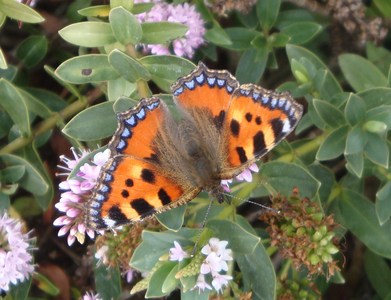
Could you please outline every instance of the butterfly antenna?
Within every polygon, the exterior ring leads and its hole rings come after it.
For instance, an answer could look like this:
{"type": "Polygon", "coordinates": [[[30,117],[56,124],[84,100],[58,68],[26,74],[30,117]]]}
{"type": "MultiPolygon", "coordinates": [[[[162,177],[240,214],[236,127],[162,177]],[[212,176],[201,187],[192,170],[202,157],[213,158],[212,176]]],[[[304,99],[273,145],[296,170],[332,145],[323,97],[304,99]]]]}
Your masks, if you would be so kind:
{"type": "Polygon", "coordinates": [[[202,232],[206,224],[208,216],[209,215],[213,200],[214,199],[210,199],[209,204],[206,211],[202,224],[196,238],[196,241],[193,248],[191,255],[191,257],[194,257],[197,245],[198,245],[201,235],[202,232]]]}
{"type": "Polygon", "coordinates": [[[235,199],[246,202],[250,203],[263,208],[273,212],[277,214],[280,214],[280,211],[264,205],[250,200],[241,198],[231,194],[223,192],[220,192],[224,195],[232,198],[235,199]]]}

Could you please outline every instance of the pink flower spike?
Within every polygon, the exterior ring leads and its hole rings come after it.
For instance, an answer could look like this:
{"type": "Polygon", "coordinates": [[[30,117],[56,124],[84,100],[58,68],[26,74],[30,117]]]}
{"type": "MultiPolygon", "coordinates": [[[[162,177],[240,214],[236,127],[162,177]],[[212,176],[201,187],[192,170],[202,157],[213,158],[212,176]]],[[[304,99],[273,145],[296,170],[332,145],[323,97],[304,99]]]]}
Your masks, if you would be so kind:
{"type": "Polygon", "coordinates": [[[215,274],[212,281],[212,285],[215,289],[217,292],[221,292],[221,291],[223,287],[228,285],[229,281],[233,279],[233,277],[229,275],[217,274],[215,274]]]}
{"type": "Polygon", "coordinates": [[[174,247],[169,249],[170,255],[170,260],[173,261],[179,261],[179,262],[183,260],[185,258],[190,256],[183,250],[178,242],[174,241],[174,247]]]}
{"type": "Polygon", "coordinates": [[[199,274],[196,284],[191,290],[193,290],[197,288],[199,289],[199,294],[202,290],[203,293],[205,289],[213,290],[212,289],[212,287],[206,282],[205,277],[203,274],[199,274]]]}
{"type": "Polygon", "coordinates": [[[221,271],[221,259],[217,256],[215,252],[213,252],[209,254],[204,261],[201,266],[200,271],[201,274],[205,274],[212,273],[212,274],[217,273],[221,271]]]}

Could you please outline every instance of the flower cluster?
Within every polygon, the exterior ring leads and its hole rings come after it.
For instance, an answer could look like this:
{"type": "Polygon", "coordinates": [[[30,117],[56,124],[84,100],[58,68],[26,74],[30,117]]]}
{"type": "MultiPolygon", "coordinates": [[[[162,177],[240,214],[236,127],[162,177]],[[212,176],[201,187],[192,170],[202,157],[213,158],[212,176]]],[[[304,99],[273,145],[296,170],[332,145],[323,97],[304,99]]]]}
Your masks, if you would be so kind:
{"type": "Polygon", "coordinates": [[[0,219],[0,291],[8,291],[11,284],[15,284],[19,281],[21,282],[29,278],[29,276],[34,272],[33,259],[30,253],[31,249],[29,241],[29,233],[23,233],[22,223],[17,220],[10,218],[7,214],[3,214],[0,219]]]}
{"type": "MultiPolygon", "coordinates": [[[[85,234],[93,238],[95,234],[94,230],[85,227],[84,204],[88,200],[93,188],[94,188],[101,168],[108,159],[110,152],[108,149],[103,152],[96,153],[92,161],[81,166],[75,178],[67,179],[63,181],[58,186],[64,191],[61,195],[60,201],[54,205],[61,212],[65,213],[65,215],[61,216],[55,220],[53,224],[56,226],[62,226],[58,233],[59,237],[69,233],[67,240],[69,245],[72,245],[76,239],[81,243],[83,243],[85,239],[85,234]]],[[[58,175],[65,175],[69,176],[80,160],[86,156],[89,152],[83,151],[79,153],[72,149],[72,151],[74,158],[70,159],[64,156],[59,157],[66,166],[58,166],[66,172],[58,175]]]]}
{"type": "MultiPolygon", "coordinates": [[[[250,172],[258,173],[259,171],[259,169],[256,163],[254,163],[251,165],[241,173],[234,178],[236,180],[240,181],[244,181],[251,182],[252,180],[252,173],[250,172]]],[[[225,191],[230,192],[230,190],[229,183],[230,185],[233,181],[233,179],[229,179],[231,180],[223,180],[221,181],[221,185],[225,191]]]]}
{"type": "Polygon", "coordinates": [[[97,294],[92,293],[94,292],[86,292],[86,294],[80,299],[83,300],[102,300],[101,296],[97,293],[97,294]]]}
{"type": "MultiPolygon", "coordinates": [[[[201,254],[195,256],[191,262],[177,274],[178,278],[190,275],[194,275],[196,269],[198,276],[196,284],[193,289],[198,288],[200,292],[206,290],[204,289],[212,290],[212,286],[216,292],[221,292],[224,286],[227,286],[230,280],[232,280],[232,276],[223,273],[228,272],[228,262],[233,260],[232,255],[232,249],[226,249],[228,242],[219,240],[218,238],[211,238],[208,243],[201,250],[201,254]]],[[[170,249],[170,260],[175,261],[180,261],[189,256],[181,247],[178,242],[174,242],[175,247],[170,249]]]]}
{"type": "Polygon", "coordinates": [[[303,299],[312,300],[321,299],[321,295],[314,282],[312,282],[307,278],[299,280],[291,280],[287,279],[283,281],[278,281],[277,290],[277,298],[281,300],[286,300],[303,299]]]}
{"type": "Polygon", "coordinates": [[[339,252],[335,244],[336,240],[334,229],[336,225],[332,216],[324,216],[316,202],[312,202],[307,198],[301,199],[296,189],[290,197],[278,197],[273,200],[272,208],[279,213],[277,214],[272,211],[259,217],[264,221],[269,224],[268,231],[272,240],[271,245],[279,247],[282,256],[292,259],[293,264],[298,268],[305,266],[310,275],[326,273],[328,277],[332,276],[339,268],[331,256],[339,252]]]}
{"type": "MultiPolygon", "coordinates": [[[[195,6],[187,3],[174,5],[158,1],[153,1],[156,2],[153,8],[146,13],[137,15],[141,22],[157,22],[166,21],[184,24],[188,27],[188,29],[184,37],[176,39],[172,42],[172,50],[174,54],[178,56],[189,57],[189,58],[193,57],[195,50],[204,43],[203,37],[205,33],[204,23],[200,14],[196,11],[195,6]]],[[[163,45],[159,44],[155,45],[150,44],[145,46],[152,54],[163,55],[170,54],[170,50],[168,45],[163,45]]],[[[135,1],[136,3],[141,1],[135,1]]]]}

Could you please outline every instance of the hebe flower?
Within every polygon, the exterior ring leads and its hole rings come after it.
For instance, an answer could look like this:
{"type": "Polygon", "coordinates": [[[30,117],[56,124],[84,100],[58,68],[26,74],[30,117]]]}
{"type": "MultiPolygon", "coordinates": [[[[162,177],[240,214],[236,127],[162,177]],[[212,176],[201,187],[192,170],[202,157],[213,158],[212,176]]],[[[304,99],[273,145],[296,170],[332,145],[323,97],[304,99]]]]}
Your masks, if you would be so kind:
{"type": "MultiPolygon", "coordinates": [[[[85,241],[85,233],[93,239],[95,235],[94,229],[86,228],[84,223],[85,217],[85,212],[84,203],[88,200],[93,188],[94,188],[101,168],[108,159],[111,152],[107,149],[105,151],[97,153],[89,163],[85,163],[80,169],[75,178],[62,181],[59,185],[60,189],[64,191],[61,195],[60,201],[54,205],[61,212],[65,213],[65,215],[59,217],[52,223],[56,226],[62,226],[58,233],[59,237],[68,233],[68,245],[72,245],[76,239],[81,243],[85,241]]],[[[80,160],[86,156],[89,153],[83,150],[79,153],[72,149],[71,148],[74,158],[71,159],[61,155],[60,160],[66,165],[58,167],[66,172],[57,175],[62,175],[69,176],[80,160]]]]}
{"type": "MultiPolygon", "coordinates": [[[[254,163],[246,169],[241,173],[234,178],[234,179],[238,181],[242,181],[251,182],[252,180],[252,172],[257,173],[259,172],[259,169],[256,163],[254,163]]],[[[224,189],[226,192],[230,192],[229,183],[230,185],[233,181],[233,179],[229,179],[231,180],[223,180],[221,181],[221,185],[224,189]]]]}
{"type": "MultiPolygon", "coordinates": [[[[158,1],[154,1],[155,3],[154,7],[146,13],[137,15],[137,16],[141,22],[157,22],[166,21],[180,23],[186,25],[188,29],[184,37],[176,39],[172,42],[172,50],[175,55],[180,56],[184,56],[192,58],[196,49],[204,43],[203,37],[206,31],[204,27],[204,23],[200,14],[196,11],[195,6],[187,3],[181,4],[170,4],[158,1]]],[[[160,44],[154,45],[150,44],[145,46],[152,54],[163,55],[170,54],[169,45],[164,45],[160,44]]],[[[137,2],[150,2],[148,1],[134,1],[137,2]]]]}
{"type": "Polygon", "coordinates": [[[7,214],[3,214],[0,219],[0,291],[8,291],[11,284],[16,284],[25,280],[33,273],[34,269],[32,256],[30,253],[31,249],[29,241],[29,233],[23,233],[22,223],[17,220],[10,218],[7,214]]]}
{"type": "Polygon", "coordinates": [[[92,292],[86,292],[86,293],[82,298],[81,300],[102,300],[101,296],[97,293],[95,294],[92,292]]]}

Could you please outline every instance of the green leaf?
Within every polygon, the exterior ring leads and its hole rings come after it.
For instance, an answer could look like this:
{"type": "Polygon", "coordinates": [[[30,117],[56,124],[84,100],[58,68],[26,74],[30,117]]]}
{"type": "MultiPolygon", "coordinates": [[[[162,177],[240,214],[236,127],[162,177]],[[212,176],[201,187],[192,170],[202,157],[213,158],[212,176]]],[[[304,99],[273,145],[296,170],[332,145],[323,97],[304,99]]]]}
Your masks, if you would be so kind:
{"type": "Polygon", "coordinates": [[[389,201],[391,198],[391,181],[388,181],[382,188],[377,191],[376,196],[376,200],[375,204],[376,212],[380,225],[382,225],[388,221],[390,220],[391,214],[391,201],[389,201]]]}
{"type": "Polygon", "coordinates": [[[143,35],[141,42],[147,44],[164,44],[170,41],[184,36],[188,30],[188,27],[184,25],[179,23],[169,22],[147,22],[141,24],[143,35]]]}
{"type": "Polygon", "coordinates": [[[371,133],[367,133],[368,141],[365,147],[365,153],[367,158],[376,164],[385,168],[388,168],[389,156],[389,149],[386,138],[380,136],[376,134],[371,133]]]}
{"type": "Polygon", "coordinates": [[[3,78],[0,78],[0,83],[1,99],[0,106],[8,113],[10,117],[17,126],[24,136],[25,135],[29,136],[31,133],[29,115],[28,111],[27,106],[23,97],[15,86],[11,83],[3,78]]]}
{"type": "MultiPolygon", "coordinates": [[[[3,69],[7,69],[8,67],[7,62],[5,58],[2,50],[0,46],[0,72],[2,68],[3,69]]],[[[1,11],[0,14],[1,16],[1,11]]]]}
{"type": "Polygon", "coordinates": [[[259,173],[262,179],[261,181],[269,191],[275,194],[279,193],[287,196],[291,196],[293,188],[298,188],[303,197],[313,198],[318,192],[321,183],[315,179],[310,173],[301,166],[291,163],[287,163],[274,161],[263,164],[259,173]]]}
{"type": "Polygon", "coordinates": [[[326,160],[330,160],[336,158],[344,153],[344,150],[346,145],[346,141],[347,135],[349,131],[349,126],[342,126],[331,131],[322,143],[319,148],[316,155],[316,159],[321,161],[326,160]]]}
{"type": "Polygon", "coordinates": [[[347,163],[346,168],[347,166],[348,171],[353,174],[359,178],[361,178],[363,173],[364,167],[364,158],[363,153],[358,153],[354,154],[346,154],[345,156],[347,163]]]}
{"type": "Polygon", "coordinates": [[[73,139],[85,141],[93,141],[102,139],[113,135],[117,126],[117,121],[113,109],[113,102],[105,102],[100,104],[95,105],[84,110],[80,113],[71,119],[63,129],[62,132],[73,139]]]}
{"type": "Polygon", "coordinates": [[[251,254],[241,255],[237,255],[236,258],[237,263],[241,271],[243,278],[244,290],[252,292],[252,300],[271,299],[275,299],[276,295],[276,277],[273,265],[268,254],[262,244],[260,242],[251,254]]]}
{"type": "Polygon", "coordinates": [[[232,45],[232,41],[228,35],[216,20],[213,22],[213,26],[211,29],[207,30],[204,36],[204,37],[207,41],[220,46],[227,46],[232,45]]]}
{"type": "Polygon", "coordinates": [[[151,10],[151,8],[156,4],[154,3],[134,3],[133,8],[131,10],[132,13],[135,14],[140,14],[151,10]]]}
{"type": "Polygon", "coordinates": [[[146,298],[162,297],[168,294],[166,293],[168,292],[163,292],[163,285],[165,281],[165,280],[172,270],[177,267],[177,262],[166,262],[161,265],[152,275],[150,279],[148,288],[146,294],[146,298]]]}
{"type": "Polygon", "coordinates": [[[27,68],[31,68],[40,62],[45,56],[47,52],[48,46],[48,42],[45,36],[30,36],[24,40],[18,47],[16,51],[16,55],[27,68]]]}
{"type": "Polygon", "coordinates": [[[254,48],[244,51],[240,58],[236,71],[236,78],[242,83],[255,83],[259,81],[263,74],[265,70],[267,65],[268,55],[268,51],[266,47],[263,49],[256,49],[254,48]]]}
{"type": "Polygon", "coordinates": [[[60,79],[70,83],[79,84],[89,83],[94,82],[99,82],[116,79],[120,77],[120,76],[113,68],[110,64],[107,55],[103,54],[89,54],[71,58],[62,63],[55,71],[55,73],[60,79]]]}
{"type": "Polygon", "coordinates": [[[40,102],[47,108],[51,111],[53,111],[57,112],[63,109],[67,106],[67,102],[55,93],[45,89],[34,88],[30,87],[25,87],[24,90],[31,95],[35,99],[40,102]]]}
{"type": "Polygon", "coordinates": [[[367,111],[366,117],[368,121],[376,121],[381,122],[387,125],[387,128],[391,128],[391,105],[381,105],[381,106],[373,108],[367,111]]]}
{"type": "Polygon", "coordinates": [[[92,6],[88,7],[78,10],[78,13],[83,16],[90,17],[108,17],[110,12],[110,6],[108,5],[95,5],[97,6],[92,6]]]}
{"type": "Polygon", "coordinates": [[[335,182],[334,174],[331,169],[317,162],[313,162],[308,168],[312,176],[318,180],[321,184],[319,191],[319,197],[322,202],[326,204],[328,200],[335,182]]]}
{"type": "Polygon", "coordinates": [[[59,33],[62,38],[68,42],[79,46],[88,47],[100,47],[115,43],[116,41],[109,23],[93,21],[86,22],[81,22],[72,24],[60,30],[59,33]]]}
{"type": "Polygon", "coordinates": [[[289,42],[290,38],[288,35],[281,33],[274,33],[268,37],[268,44],[272,47],[285,47],[288,42],[289,42]]]}
{"type": "Polygon", "coordinates": [[[376,215],[374,204],[359,192],[347,189],[343,189],[338,198],[334,201],[336,204],[334,211],[337,222],[351,231],[363,243],[373,252],[379,255],[387,258],[391,258],[391,222],[389,221],[382,226],[380,226],[376,215]]]}
{"type": "Polygon", "coordinates": [[[104,299],[119,299],[121,294],[121,279],[120,272],[118,268],[108,267],[103,264],[98,264],[97,259],[94,259],[95,288],[97,293],[104,299]]]}
{"type": "Polygon", "coordinates": [[[175,276],[179,270],[179,266],[177,263],[173,269],[167,274],[162,285],[162,292],[166,294],[172,292],[180,283],[179,279],[176,279],[175,276]]]}
{"type": "Polygon", "coordinates": [[[282,0],[263,0],[257,2],[256,9],[258,19],[264,32],[269,32],[269,31],[273,26],[277,18],[280,9],[281,1],[282,0]]]}
{"type": "Polygon", "coordinates": [[[23,22],[30,23],[39,23],[44,21],[45,19],[38,13],[33,9],[27,5],[18,2],[13,0],[0,0],[0,12],[2,12],[10,18],[18,20],[23,22]]]}
{"type": "Polygon", "coordinates": [[[133,8],[134,2],[134,0],[111,0],[110,3],[111,8],[113,9],[117,7],[121,7],[121,6],[127,10],[129,10],[129,11],[133,8]]]}
{"type": "Polygon", "coordinates": [[[358,55],[354,54],[343,54],[339,56],[338,61],[345,78],[355,91],[360,91],[375,87],[387,87],[387,78],[383,74],[373,63],[366,59],[358,55]]]}
{"type": "Polygon", "coordinates": [[[113,106],[113,109],[115,113],[123,112],[135,106],[139,103],[139,101],[131,98],[124,97],[120,97],[120,98],[116,100],[113,106]]]}
{"type": "Polygon", "coordinates": [[[186,205],[183,205],[176,208],[168,210],[158,214],[156,214],[156,218],[164,227],[173,231],[177,231],[182,227],[184,220],[184,216],[186,209],[186,205]]]}
{"type": "Polygon", "coordinates": [[[349,96],[344,112],[346,119],[349,123],[349,124],[353,126],[359,123],[364,121],[366,116],[366,107],[365,103],[362,98],[350,92],[349,96]]]}
{"type": "Polygon", "coordinates": [[[349,131],[346,141],[346,143],[345,152],[344,150],[345,155],[362,153],[367,142],[367,135],[360,125],[358,125],[354,127],[349,131]]]}
{"type": "Polygon", "coordinates": [[[387,261],[382,258],[374,253],[368,250],[366,250],[364,254],[364,263],[365,273],[371,284],[381,298],[382,299],[386,299],[386,296],[391,293],[391,271],[387,261]]]}
{"type": "Polygon", "coordinates": [[[208,300],[209,298],[209,294],[206,289],[206,291],[200,293],[197,289],[193,290],[189,290],[185,292],[181,289],[181,300],[208,300]]]}
{"type": "Polygon", "coordinates": [[[196,66],[190,61],[186,59],[177,56],[161,55],[151,55],[141,58],[139,61],[149,72],[153,81],[163,90],[167,92],[171,92],[171,85],[180,77],[182,77],[190,73],[196,66]]]}
{"type": "Polygon", "coordinates": [[[113,68],[123,77],[130,82],[135,82],[140,79],[148,80],[152,77],[148,71],[140,62],[118,50],[113,50],[109,55],[109,61],[113,68]]]}
{"type": "Polygon", "coordinates": [[[13,165],[15,166],[11,166],[3,168],[0,173],[1,175],[1,182],[4,183],[12,183],[16,182],[22,178],[22,177],[25,173],[25,166],[21,165],[13,165]]]}
{"type": "Polygon", "coordinates": [[[119,78],[111,80],[108,81],[107,86],[107,92],[109,101],[115,101],[121,97],[126,97],[131,95],[136,89],[136,84],[130,82],[126,80],[122,77],[119,77],[119,78]]]}
{"type": "Polygon", "coordinates": [[[259,34],[260,33],[255,30],[241,27],[232,27],[230,28],[226,28],[224,29],[231,43],[225,45],[221,45],[225,48],[227,48],[233,50],[246,50],[250,48],[251,48],[251,42],[255,37],[259,35],[259,34]]]}
{"type": "Polygon", "coordinates": [[[316,23],[310,22],[296,22],[282,28],[280,33],[282,33],[290,37],[289,43],[293,44],[303,44],[309,41],[315,36],[322,30],[322,26],[316,23]]]}
{"type": "Polygon", "coordinates": [[[366,90],[359,93],[357,95],[361,97],[364,101],[367,107],[367,110],[385,105],[391,105],[391,88],[374,88],[372,89],[366,90]]]}
{"type": "Polygon", "coordinates": [[[141,39],[143,34],[140,23],[135,16],[128,11],[121,7],[116,7],[110,11],[109,18],[113,33],[116,38],[120,43],[124,45],[131,44],[136,45],[141,39]]]}
{"type": "Polygon", "coordinates": [[[342,112],[336,107],[330,103],[323,100],[317,99],[313,99],[313,104],[316,111],[320,118],[328,125],[332,128],[337,128],[345,124],[345,118],[342,112]]]}
{"type": "Polygon", "coordinates": [[[28,299],[29,292],[31,287],[32,279],[33,281],[32,276],[31,277],[18,283],[17,285],[11,285],[10,287],[9,294],[12,298],[10,299],[24,300],[28,299]]]}
{"type": "Polygon", "coordinates": [[[42,196],[46,194],[49,190],[49,186],[45,179],[35,167],[30,163],[26,160],[18,156],[10,154],[0,154],[0,160],[7,166],[23,166],[25,169],[25,173],[23,177],[18,181],[21,187],[28,191],[37,196],[42,196]]]}
{"type": "Polygon", "coordinates": [[[389,18],[391,18],[391,3],[387,0],[374,0],[373,2],[378,9],[379,12],[385,16],[389,18]]]}
{"type": "Polygon", "coordinates": [[[34,284],[39,287],[39,289],[49,296],[58,296],[60,292],[60,291],[53,282],[51,282],[49,278],[48,278],[42,274],[38,273],[34,273],[33,277],[34,281],[34,284]]]}
{"type": "Polygon", "coordinates": [[[255,248],[260,242],[260,238],[252,233],[249,232],[236,223],[226,220],[218,220],[216,219],[208,221],[207,228],[211,229],[214,233],[214,235],[222,240],[228,241],[228,248],[232,249],[233,252],[243,254],[252,254],[255,248]]]}
{"type": "Polygon", "coordinates": [[[34,97],[34,96],[23,90],[20,89],[18,90],[23,97],[28,108],[29,112],[33,113],[39,116],[44,119],[49,118],[52,114],[53,112],[46,106],[40,101],[34,97]]]}

